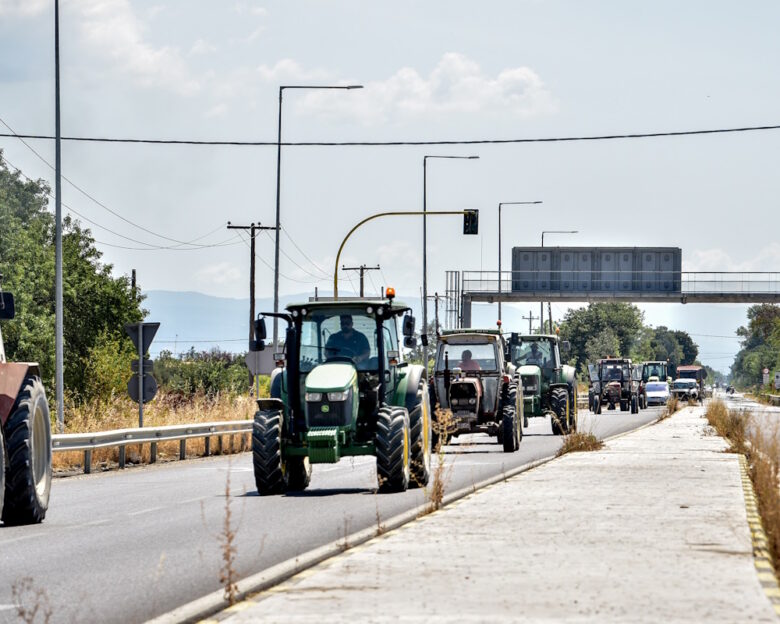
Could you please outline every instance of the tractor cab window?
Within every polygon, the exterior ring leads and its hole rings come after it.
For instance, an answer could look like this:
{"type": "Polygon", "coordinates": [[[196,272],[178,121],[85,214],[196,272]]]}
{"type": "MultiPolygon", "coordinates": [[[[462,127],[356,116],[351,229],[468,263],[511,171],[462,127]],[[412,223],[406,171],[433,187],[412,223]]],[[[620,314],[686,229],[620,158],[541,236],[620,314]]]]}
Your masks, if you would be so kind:
{"type": "Polygon", "coordinates": [[[603,368],[602,377],[604,381],[622,381],[624,372],[623,368],[619,365],[614,364],[612,365],[607,365],[603,368]]]}
{"type": "Polygon", "coordinates": [[[655,377],[659,380],[665,381],[667,376],[664,365],[645,365],[643,372],[643,381],[647,382],[651,377],[655,377]]]}
{"type": "Polygon", "coordinates": [[[442,343],[439,351],[437,369],[445,369],[445,354],[447,354],[450,369],[459,368],[463,371],[497,371],[496,353],[495,346],[493,342],[485,344],[465,343],[464,344],[442,343]]]}
{"type": "Polygon", "coordinates": [[[512,361],[516,366],[531,365],[535,365],[541,368],[553,368],[555,364],[554,356],[552,352],[550,343],[546,341],[528,341],[513,346],[513,354],[512,361]]]}
{"type": "Polygon", "coordinates": [[[358,308],[352,309],[341,308],[337,310],[313,310],[303,319],[301,329],[300,368],[301,372],[308,372],[318,365],[330,361],[340,361],[351,362],[361,371],[378,370],[377,351],[377,326],[375,318],[366,314],[365,309],[358,308]]]}

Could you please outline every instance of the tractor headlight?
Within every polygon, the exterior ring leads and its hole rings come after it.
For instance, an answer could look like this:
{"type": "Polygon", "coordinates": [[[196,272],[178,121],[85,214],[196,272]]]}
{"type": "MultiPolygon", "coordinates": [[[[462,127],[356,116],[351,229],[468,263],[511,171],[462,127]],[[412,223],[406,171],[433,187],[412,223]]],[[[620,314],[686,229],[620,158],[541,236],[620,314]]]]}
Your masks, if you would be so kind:
{"type": "Polygon", "coordinates": [[[474,405],[476,404],[476,398],[470,398],[469,400],[469,404],[474,405]]]}
{"type": "Polygon", "coordinates": [[[318,392],[307,392],[305,396],[306,401],[309,402],[318,402],[322,400],[322,393],[318,392]]]}
{"type": "Polygon", "coordinates": [[[328,400],[333,402],[342,401],[346,401],[349,396],[349,389],[339,392],[331,392],[327,393],[328,400]]]}
{"type": "Polygon", "coordinates": [[[451,402],[452,405],[457,405],[459,404],[459,400],[457,399],[452,399],[451,402]]]}

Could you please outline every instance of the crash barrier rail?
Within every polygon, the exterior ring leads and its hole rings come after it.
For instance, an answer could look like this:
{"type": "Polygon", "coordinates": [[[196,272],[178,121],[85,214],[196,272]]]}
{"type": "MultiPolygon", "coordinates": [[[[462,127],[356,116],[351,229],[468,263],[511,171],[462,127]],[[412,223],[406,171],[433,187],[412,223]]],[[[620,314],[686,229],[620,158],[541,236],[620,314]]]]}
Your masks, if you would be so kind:
{"type": "MultiPolygon", "coordinates": [[[[780,272],[722,272],[684,271],[679,273],[657,270],[648,271],[628,269],[602,269],[598,273],[602,279],[617,283],[621,281],[638,282],[640,288],[645,278],[666,277],[673,281],[679,280],[680,290],[674,292],[681,294],[780,294],[780,272]]],[[[544,282],[546,286],[531,291],[549,291],[551,282],[558,283],[563,279],[572,281],[572,288],[555,288],[552,292],[579,291],[574,286],[581,276],[588,281],[595,272],[555,268],[542,270],[528,269],[513,271],[461,271],[459,288],[462,293],[513,293],[512,281],[519,279],[544,282]]],[[[620,288],[612,287],[619,292],[620,288]]]]}
{"type": "Polygon", "coordinates": [[[224,435],[230,435],[230,447],[232,448],[234,434],[251,433],[253,421],[247,420],[164,426],[121,429],[110,431],[86,433],[58,434],[52,436],[52,448],[53,452],[84,451],[84,474],[91,473],[92,453],[94,449],[119,446],[119,468],[125,468],[127,445],[137,445],[150,444],[150,463],[155,463],[157,458],[157,445],[161,442],[179,441],[179,459],[186,459],[186,440],[193,438],[204,438],[206,456],[211,455],[211,438],[216,436],[218,452],[222,453],[224,435]]]}

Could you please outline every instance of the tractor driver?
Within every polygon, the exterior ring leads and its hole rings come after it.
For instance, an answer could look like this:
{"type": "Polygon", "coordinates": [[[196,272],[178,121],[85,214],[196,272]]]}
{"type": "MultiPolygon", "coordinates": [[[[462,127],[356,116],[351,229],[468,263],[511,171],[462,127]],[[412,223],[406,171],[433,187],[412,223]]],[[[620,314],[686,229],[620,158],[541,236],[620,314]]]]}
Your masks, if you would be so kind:
{"type": "Polygon", "coordinates": [[[370,354],[370,347],[369,342],[365,335],[353,329],[353,317],[349,314],[342,314],[340,318],[341,331],[334,333],[328,338],[325,349],[327,354],[331,357],[336,356],[343,356],[350,357],[356,364],[367,360],[370,354]]]}
{"type": "Polygon", "coordinates": [[[480,364],[476,361],[472,359],[473,354],[468,348],[462,352],[462,357],[461,361],[458,366],[461,370],[466,371],[477,371],[481,370],[480,364]]]}
{"type": "Polygon", "coordinates": [[[530,353],[527,357],[525,363],[529,365],[536,365],[542,368],[546,362],[539,346],[536,342],[531,342],[531,349],[530,353]]]}

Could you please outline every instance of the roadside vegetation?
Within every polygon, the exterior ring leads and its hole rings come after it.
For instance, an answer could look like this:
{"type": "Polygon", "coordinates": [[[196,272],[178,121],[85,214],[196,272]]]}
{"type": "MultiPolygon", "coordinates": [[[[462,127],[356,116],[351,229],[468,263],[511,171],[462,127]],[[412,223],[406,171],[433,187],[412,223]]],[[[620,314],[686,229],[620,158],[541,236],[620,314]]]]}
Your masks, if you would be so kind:
{"type": "Polygon", "coordinates": [[[681,405],[679,399],[676,395],[671,395],[667,401],[666,405],[659,418],[659,420],[663,420],[670,417],[673,414],[680,409],[681,405]]]}
{"type": "Polygon", "coordinates": [[[578,432],[567,433],[563,438],[563,443],[556,454],[557,458],[568,453],[577,452],[583,452],[600,450],[605,444],[600,440],[591,432],[578,432]]]}
{"type": "Polygon", "coordinates": [[[771,555],[776,576],[780,562],[780,492],[778,478],[780,467],[780,447],[777,427],[766,429],[755,425],[750,412],[729,409],[721,400],[713,400],[708,405],[706,415],[709,424],[730,443],[729,452],[740,453],[746,457],[749,473],[758,501],[758,509],[768,542],[768,549],[771,555]]]}

